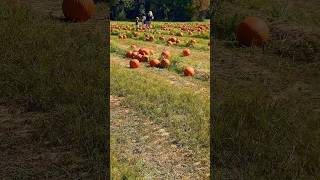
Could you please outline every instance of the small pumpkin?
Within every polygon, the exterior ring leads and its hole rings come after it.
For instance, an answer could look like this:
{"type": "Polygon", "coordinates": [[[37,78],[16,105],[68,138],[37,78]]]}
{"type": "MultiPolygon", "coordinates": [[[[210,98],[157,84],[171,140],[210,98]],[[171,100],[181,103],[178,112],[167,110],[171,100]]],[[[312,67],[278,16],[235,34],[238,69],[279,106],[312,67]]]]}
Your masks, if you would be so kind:
{"type": "Polygon", "coordinates": [[[167,45],[169,46],[174,44],[175,43],[171,41],[167,41],[167,45]]]}
{"type": "Polygon", "coordinates": [[[126,54],[126,57],[131,58],[133,57],[133,52],[132,51],[128,51],[126,54]]]}
{"type": "Polygon", "coordinates": [[[167,59],[163,59],[160,63],[160,67],[162,68],[166,68],[170,66],[170,61],[167,59]]]}
{"type": "Polygon", "coordinates": [[[134,44],[132,44],[131,47],[133,49],[137,49],[137,46],[134,44]]]}
{"type": "Polygon", "coordinates": [[[131,60],[130,61],[130,68],[139,68],[140,67],[140,63],[139,60],[135,59],[131,60]]]}
{"type": "Polygon", "coordinates": [[[184,57],[185,56],[189,56],[191,54],[191,50],[187,48],[185,48],[182,53],[184,57]]]}
{"type": "Polygon", "coordinates": [[[187,76],[194,76],[195,73],[194,68],[189,66],[190,67],[185,67],[184,70],[184,75],[187,76]]]}
{"type": "Polygon", "coordinates": [[[170,59],[171,55],[169,51],[168,50],[164,50],[161,55],[164,59],[170,59]]]}
{"type": "Polygon", "coordinates": [[[138,52],[133,52],[132,54],[132,58],[137,58],[139,54],[138,52]]]}
{"type": "Polygon", "coordinates": [[[143,56],[145,55],[141,54],[139,54],[138,53],[137,58],[139,61],[140,62],[144,61],[143,60],[143,56]]]}
{"type": "Polygon", "coordinates": [[[147,55],[143,55],[141,58],[141,62],[148,62],[149,56],[147,55]]]}
{"type": "Polygon", "coordinates": [[[156,59],[151,60],[149,63],[151,68],[152,67],[159,67],[160,63],[160,61],[156,59]]]}
{"type": "Polygon", "coordinates": [[[145,55],[149,55],[150,54],[150,50],[146,48],[141,48],[140,50],[139,48],[139,53],[145,55]]]}

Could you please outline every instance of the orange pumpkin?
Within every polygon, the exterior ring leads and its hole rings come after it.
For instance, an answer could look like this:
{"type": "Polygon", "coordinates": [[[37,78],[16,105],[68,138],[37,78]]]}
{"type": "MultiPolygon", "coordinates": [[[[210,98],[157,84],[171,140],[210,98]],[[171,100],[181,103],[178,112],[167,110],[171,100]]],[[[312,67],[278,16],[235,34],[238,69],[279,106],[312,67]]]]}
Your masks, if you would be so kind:
{"type": "Polygon", "coordinates": [[[171,41],[167,41],[167,45],[169,46],[174,44],[175,43],[171,41]]]}
{"type": "Polygon", "coordinates": [[[132,58],[137,58],[139,54],[138,52],[133,52],[132,54],[132,58]]]}
{"type": "Polygon", "coordinates": [[[165,68],[169,67],[170,63],[171,62],[167,59],[163,59],[160,63],[160,66],[161,68],[165,68]]]}
{"type": "Polygon", "coordinates": [[[253,45],[258,46],[265,44],[268,39],[269,35],[269,29],[266,23],[261,19],[257,17],[247,17],[245,20],[238,25],[236,34],[238,42],[243,45],[249,46],[253,45]]]}
{"type": "Polygon", "coordinates": [[[160,61],[156,59],[154,59],[149,62],[150,63],[150,67],[158,67],[160,65],[160,61]]]}
{"type": "Polygon", "coordinates": [[[137,47],[134,43],[133,45],[131,45],[132,50],[133,49],[137,49],[137,47]]]}
{"type": "Polygon", "coordinates": [[[167,50],[166,50],[161,53],[163,54],[161,54],[164,59],[170,59],[171,55],[169,51],[167,50]]]}
{"type": "Polygon", "coordinates": [[[86,21],[92,17],[92,15],[94,15],[96,8],[93,0],[63,0],[62,8],[64,16],[68,19],[75,21],[83,22],[86,21]]]}
{"type": "Polygon", "coordinates": [[[183,50],[183,56],[189,56],[191,53],[190,49],[186,48],[183,50]]]}
{"type": "Polygon", "coordinates": [[[142,62],[144,54],[143,56],[143,54],[139,54],[138,53],[137,58],[140,62],[142,62]]]}
{"type": "Polygon", "coordinates": [[[131,58],[132,58],[133,54],[133,52],[132,51],[128,51],[126,55],[126,57],[131,58]]]}
{"type": "Polygon", "coordinates": [[[141,58],[141,62],[147,62],[149,58],[149,56],[147,55],[143,55],[141,58]]]}
{"type": "Polygon", "coordinates": [[[186,67],[184,70],[184,75],[187,76],[194,76],[195,73],[194,68],[193,68],[189,66],[190,67],[186,67]]]}
{"type": "Polygon", "coordinates": [[[139,48],[139,53],[145,55],[149,55],[150,54],[150,50],[145,48],[141,48],[140,50],[139,48]]]}
{"type": "Polygon", "coordinates": [[[139,68],[140,67],[140,63],[139,60],[135,59],[131,60],[130,61],[130,68],[139,68]]]}
{"type": "Polygon", "coordinates": [[[134,36],[137,37],[140,35],[139,32],[134,32],[134,36]]]}

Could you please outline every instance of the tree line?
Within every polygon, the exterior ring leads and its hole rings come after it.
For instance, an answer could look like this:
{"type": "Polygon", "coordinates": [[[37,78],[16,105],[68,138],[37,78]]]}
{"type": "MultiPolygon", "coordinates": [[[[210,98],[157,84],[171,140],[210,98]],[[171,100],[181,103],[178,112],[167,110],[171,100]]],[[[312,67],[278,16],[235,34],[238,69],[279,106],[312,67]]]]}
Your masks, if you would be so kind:
{"type": "Polygon", "coordinates": [[[146,14],[151,10],[157,21],[200,21],[209,18],[210,11],[209,13],[210,0],[111,0],[110,5],[111,5],[110,9],[111,13],[110,16],[111,20],[134,20],[136,16],[140,17],[144,14],[146,14]]]}

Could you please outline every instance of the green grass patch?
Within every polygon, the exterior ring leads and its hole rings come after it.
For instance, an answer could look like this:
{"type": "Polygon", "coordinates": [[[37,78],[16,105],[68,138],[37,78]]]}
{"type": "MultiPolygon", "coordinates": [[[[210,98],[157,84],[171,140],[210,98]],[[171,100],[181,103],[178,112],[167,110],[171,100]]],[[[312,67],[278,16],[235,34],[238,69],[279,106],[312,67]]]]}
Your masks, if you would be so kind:
{"type": "Polygon", "coordinates": [[[208,152],[209,142],[209,118],[210,110],[209,106],[210,98],[195,94],[192,89],[184,88],[178,89],[166,81],[160,81],[151,76],[144,76],[137,71],[128,68],[124,68],[118,65],[112,65],[111,70],[111,94],[126,97],[124,103],[146,116],[153,119],[154,121],[163,125],[178,139],[183,143],[195,149],[201,149],[208,152]],[[207,147],[205,148],[199,148],[201,147],[207,147]]]}
{"type": "MultiPolygon", "coordinates": [[[[107,56],[104,35],[85,32],[70,25],[55,21],[45,17],[40,17],[8,1],[0,1],[0,8],[0,98],[3,103],[22,107],[27,111],[35,111],[44,112],[48,115],[35,123],[35,126],[40,128],[40,132],[36,134],[38,140],[48,139],[58,144],[73,145],[75,151],[86,152],[92,164],[88,164],[100,169],[94,169],[102,173],[102,153],[104,149],[103,144],[106,132],[105,129],[105,99],[106,75],[104,67],[104,62],[107,56]]],[[[95,175],[101,175],[101,173],[95,173],[95,175]]]]}
{"type": "Polygon", "coordinates": [[[285,102],[277,101],[265,94],[263,90],[252,89],[244,91],[238,89],[224,89],[225,98],[215,103],[214,120],[214,131],[212,132],[213,150],[214,161],[212,162],[215,175],[216,179],[222,179],[227,178],[226,173],[234,179],[315,179],[319,176],[320,152],[319,133],[320,125],[317,117],[304,108],[290,109],[290,107],[295,107],[285,102]]]}

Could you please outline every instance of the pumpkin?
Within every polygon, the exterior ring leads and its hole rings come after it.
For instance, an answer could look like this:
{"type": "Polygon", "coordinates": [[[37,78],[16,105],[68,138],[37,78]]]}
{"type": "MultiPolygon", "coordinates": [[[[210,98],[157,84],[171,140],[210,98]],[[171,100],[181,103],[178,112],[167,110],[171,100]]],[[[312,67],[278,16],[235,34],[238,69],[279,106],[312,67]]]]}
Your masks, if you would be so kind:
{"type": "Polygon", "coordinates": [[[169,51],[167,50],[166,50],[162,52],[161,56],[165,59],[170,59],[171,55],[169,51]]]}
{"type": "Polygon", "coordinates": [[[194,68],[189,66],[190,67],[185,67],[184,70],[184,75],[187,76],[194,76],[195,73],[194,68]]]}
{"type": "Polygon", "coordinates": [[[141,62],[147,62],[149,58],[149,56],[147,55],[142,55],[141,60],[141,62]]]}
{"type": "Polygon", "coordinates": [[[150,41],[154,41],[155,37],[154,39],[154,36],[148,36],[150,37],[146,40],[150,41]]]}
{"type": "Polygon", "coordinates": [[[143,54],[139,54],[138,53],[137,58],[139,61],[140,62],[142,62],[144,54],[143,56],[143,54]]]}
{"type": "Polygon", "coordinates": [[[158,67],[160,65],[160,61],[156,59],[154,59],[149,62],[150,63],[150,67],[158,67]]]}
{"type": "Polygon", "coordinates": [[[150,54],[150,50],[145,48],[141,48],[140,50],[139,48],[139,53],[145,55],[149,55],[150,54]]]}
{"type": "Polygon", "coordinates": [[[177,38],[175,37],[171,37],[167,40],[169,41],[176,42],[177,38]]]}
{"type": "Polygon", "coordinates": [[[169,67],[170,63],[171,62],[167,59],[163,59],[160,63],[160,66],[161,68],[165,68],[169,67]]]}
{"type": "Polygon", "coordinates": [[[185,56],[189,56],[191,53],[190,49],[186,48],[185,48],[182,53],[184,57],[185,56]]]}
{"type": "Polygon", "coordinates": [[[167,45],[169,46],[174,44],[175,43],[171,41],[167,41],[167,45]]]}
{"type": "Polygon", "coordinates": [[[238,25],[236,35],[238,42],[243,45],[249,46],[253,45],[258,46],[265,44],[268,39],[269,35],[269,29],[266,23],[261,19],[257,17],[251,17],[253,16],[245,18],[245,20],[238,25]]]}
{"type": "Polygon", "coordinates": [[[86,21],[92,17],[92,15],[94,15],[96,8],[93,0],[63,0],[62,7],[63,13],[66,18],[75,21],[82,22],[86,21]]]}
{"type": "Polygon", "coordinates": [[[139,54],[138,52],[133,52],[132,54],[132,58],[137,58],[139,54]]]}
{"type": "Polygon", "coordinates": [[[136,68],[140,67],[140,63],[139,60],[135,59],[131,60],[130,61],[130,68],[136,68]]]}
{"type": "Polygon", "coordinates": [[[133,52],[132,51],[128,51],[126,55],[126,57],[131,58],[132,58],[133,54],[133,52]]]}
{"type": "Polygon", "coordinates": [[[134,36],[137,37],[140,35],[138,32],[134,32],[134,36]]]}

